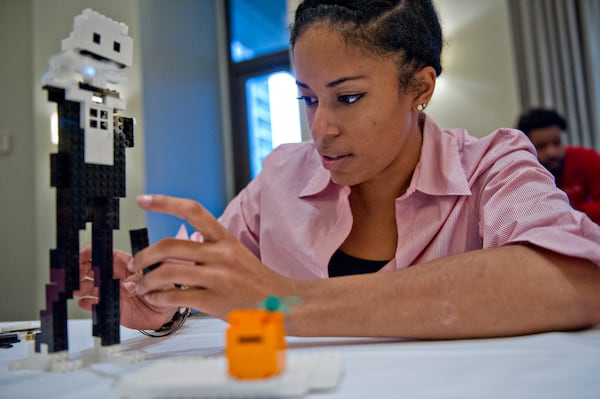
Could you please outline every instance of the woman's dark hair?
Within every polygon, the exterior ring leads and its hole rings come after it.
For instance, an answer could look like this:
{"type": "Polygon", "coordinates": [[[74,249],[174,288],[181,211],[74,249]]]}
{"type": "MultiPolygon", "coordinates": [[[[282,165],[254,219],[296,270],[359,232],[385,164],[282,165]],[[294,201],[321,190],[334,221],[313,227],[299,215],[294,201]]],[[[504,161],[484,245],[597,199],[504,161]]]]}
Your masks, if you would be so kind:
{"type": "Polygon", "coordinates": [[[550,109],[534,108],[521,115],[517,123],[517,129],[528,135],[531,130],[545,128],[555,126],[559,127],[560,130],[565,131],[567,130],[567,122],[563,117],[554,110],[550,109]]]}
{"type": "Polygon", "coordinates": [[[407,87],[414,72],[426,66],[433,66],[438,76],[442,73],[441,56],[443,44],[442,32],[438,16],[431,0],[304,0],[296,9],[294,22],[290,28],[290,41],[292,48],[300,36],[310,27],[316,24],[321,24],[339,32],[347,43],[355,45],[372,54],[386,56],[401,56],[399,63],[401,84],[407,87]]]}

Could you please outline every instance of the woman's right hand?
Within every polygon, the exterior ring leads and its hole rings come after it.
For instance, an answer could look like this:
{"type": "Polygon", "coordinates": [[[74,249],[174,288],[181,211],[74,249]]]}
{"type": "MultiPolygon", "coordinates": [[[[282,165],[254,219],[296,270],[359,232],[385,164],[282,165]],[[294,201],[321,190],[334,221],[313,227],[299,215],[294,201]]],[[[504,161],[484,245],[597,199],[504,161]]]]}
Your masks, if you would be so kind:
{"type": "MultiPolygon", "coordinates": [[[[120,322],[123,326],[134,329],[157,329],[170,320],[176,311],[177,307],[156,307],[146,302],[142,296],[132,295],[128,289],[143,276],[141,272],[130,273],[127,266],[132,257],[129,253],[119,250],[113,250],[113,277],[120,280],[120,322]]],[[[84,310],[91,311],[93,306],[99,302],[99,288],[96,284],[92,264],[92,245],[86,244],[80,252],[79,262],[80,268],[80,289],[74,292],[75,297],[79,297],[78,304],[84,310]]]]}

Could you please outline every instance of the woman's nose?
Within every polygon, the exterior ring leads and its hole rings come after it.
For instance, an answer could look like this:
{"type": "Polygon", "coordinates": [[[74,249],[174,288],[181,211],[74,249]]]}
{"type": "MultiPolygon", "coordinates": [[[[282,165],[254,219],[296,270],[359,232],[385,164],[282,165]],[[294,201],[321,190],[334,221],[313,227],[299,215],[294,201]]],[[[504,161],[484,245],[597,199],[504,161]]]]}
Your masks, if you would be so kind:
{"type": "Polygon", "coordinates": [[[334,113],[326,108],[319,105],[318,104],[312,115],[310,126],[312,136],[315,140],[319,138],[323,137],[327,135],[335,135],[339,134],[339,127],[336,121],[334,113]]]}

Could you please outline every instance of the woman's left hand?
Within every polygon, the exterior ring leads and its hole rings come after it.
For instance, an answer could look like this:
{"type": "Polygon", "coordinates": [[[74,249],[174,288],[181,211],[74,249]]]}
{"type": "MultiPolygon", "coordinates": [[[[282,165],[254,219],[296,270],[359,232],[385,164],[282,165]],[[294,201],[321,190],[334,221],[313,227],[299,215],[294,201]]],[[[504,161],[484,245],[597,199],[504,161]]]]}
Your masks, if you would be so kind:
{"type": "Polygon", "coordinates": [[[213,316],[224,319],[232,309],[254,308],[269,295],[284,296],[293,295],[293,281],[269,269],[234,236],[227,231],[207,210],[198,203],[192,200],[159,195],[142,195],[137,198],[138,205],[146,210],[174,215],[185,220],[203,236],[203,242],[170,238],[165,239],[138,252],[128,266],[130,272],[136,272],[159,262],[160,266],[139,278],[131,279],[134,286],[131,292],[143,297],[146,302],[157,307],[184,306],[196,309],[213,316]],[[177,284],[185,289],[175,288],[177,284]],[[164,289],[172,285],[173,289],[164,289]]]}

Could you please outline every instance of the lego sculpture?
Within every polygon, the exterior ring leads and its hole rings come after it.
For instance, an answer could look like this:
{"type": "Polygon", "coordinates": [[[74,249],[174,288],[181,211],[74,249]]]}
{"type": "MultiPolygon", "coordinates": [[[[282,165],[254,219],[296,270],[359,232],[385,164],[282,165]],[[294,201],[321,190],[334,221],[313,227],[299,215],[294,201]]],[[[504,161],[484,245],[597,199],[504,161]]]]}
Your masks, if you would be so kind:
{"type": "Polygon", "coordinates": [[[119,280],[113,278],[113,230],[119,229],[119,197],[125,197],[125,147],[133,147],[134,120],[116,114],[126,108],[126,102],[109,86],[123,83],[125,79],[124,70],[132,65],[133,41],[128,35],[128,26],[112,20],[90,9],[86,9],[74,19],[73,31],[62,43],[61,53],[49,58],[49,69],[43,79],[44,88],[47,92],[48,100],[57,104],[59,127],[58,153],[51,154],[51,186],[56,188],[56,248],[50,251],[50,282],[46,287],[46,308],[40,312],[41,332],[36,336],[35,352],[42,355],[66,354],[57,361],[47,357],[24,366],[46,369],[57,369],[56,364],[64,361],[68,348],[67,319],[67,302],[79,288],[80,281],[79,260],[79,231],[86,228],[86,222],[91,222],[93,279],[99,290],[99,302],[92,309],[93,333],[96,343],[96,353],[91,356],[97,359],[113,352],[120,342],[120,315],[119,280]]]}

